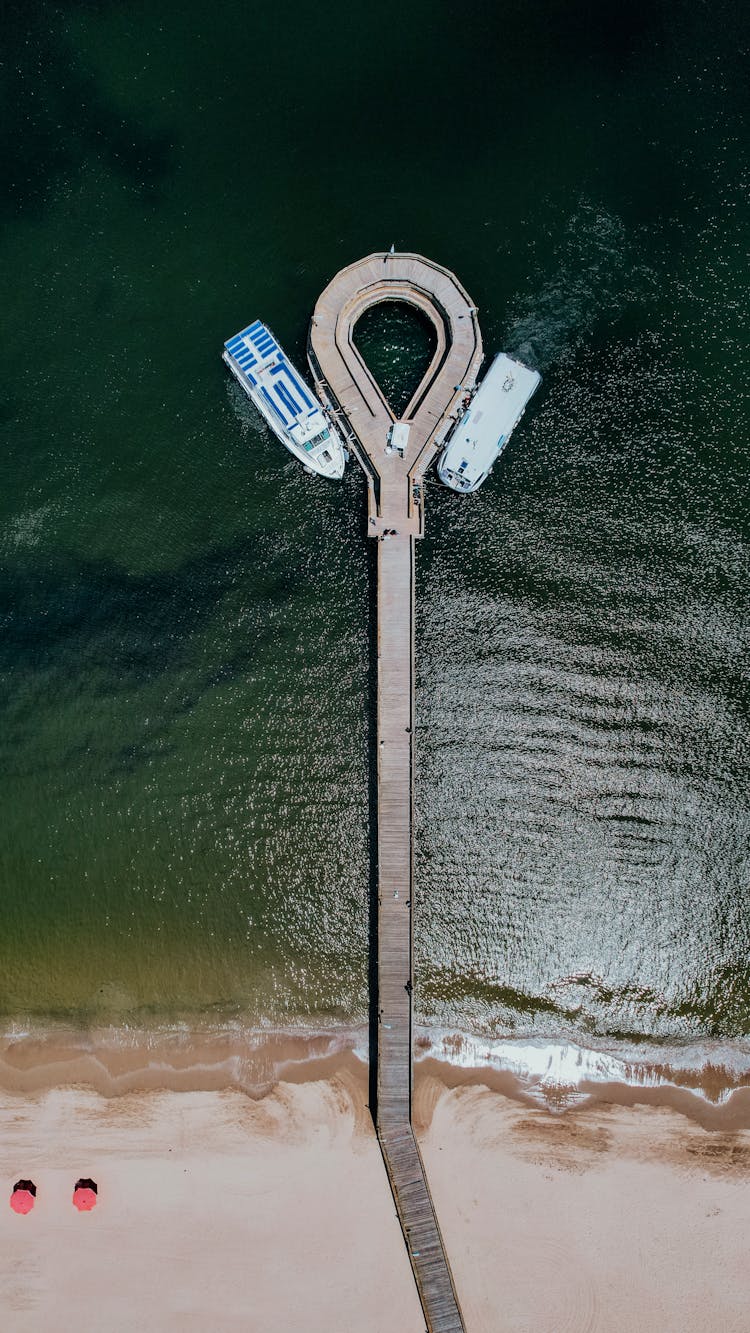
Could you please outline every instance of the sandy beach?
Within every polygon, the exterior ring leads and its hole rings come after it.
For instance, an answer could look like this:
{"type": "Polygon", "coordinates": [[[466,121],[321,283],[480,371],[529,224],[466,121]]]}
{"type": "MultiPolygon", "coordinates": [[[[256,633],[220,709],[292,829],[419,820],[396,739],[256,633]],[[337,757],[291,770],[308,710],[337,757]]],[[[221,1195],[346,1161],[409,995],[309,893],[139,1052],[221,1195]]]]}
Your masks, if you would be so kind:
{"type": "Polygon", "coordinates": [[[470,1333],[679,1333],[737,1333],[748,1328],[747,1236],[750,1219],[750,1133],[706,1131],[669,1107],[606,1105],[561,1115],[519,1104],[486,1089],[471,1085],[450,1091],[423,1080],[419,1100],[433,1103],[430,1128],[422,1137],[422,1149],[470,1333]]]}
{"type": "MultiPolygon", "coordinates": [[[[7,1197],[16,1178],[31,1177],[38,1187],[36,1207],[26,1218],[0,1208],[1,1327],[14,1330],[67,1329],[114,1333],[138,1329],[365,1331],[369,1333],[422,1333],[424,1324],[368,1112],[366,1068],[348,1050],[300,1064],[293,1077],[253,1095],[236,1087],[189,1087],[189,1066],[180,1070],[180,1090],[154,1087],[112,1093],[86,1086],[72,1055],[17,1043],[3,1054],[0,1104],[2,1167],[7,1197]],[[71,1205],[72,1183],[82,1174],[96,1179],[100,1196],[94,1212],[80,1216],[71,1205]],[[49,1077],[72,1074],[66,1086],[49,1077]]],[[[750,1145],[744,1088],[710,1112],[716,1127],[699,1124],[708,1103],[691,1095],[687,1115],[678,1090],[601,1089],[585,1103],[556,1112],[509,1083],[427,1060],[418,1065],[414,1117],[469,1333],[694,1332],[715,1328],[731,1333],[747,1328],[746,1236],[750,1222],[750,1145]]],[[[191,1071],[196,1085],[206,1081],[206,1064],[191,1071]]]]}
{"type": "Polygon", "coordinates": [[[365,1121],[362,1092],[342,1073],[333,1081],[280,1086],[258,1102],[235,1090],[129,1094],[111,1099],[82,1089],[58,1088],[24,1101],[4,1098],[0,1107],[3,1171],[8,1193],[18,1175],[32,1176],[38,1191],[34,1212],[18,1218],[5,1203],[0,1213],[0,1327],[15,1330],[81,1330],[87,1333],[124,1333],[137,1330],[365,1330],[369,1333],[422,1330],[420,1310],[376,1141],[365,1121]],[[99,1187],[98,1206],[89,1214],[78,1214],[70,1202],[74,1180],[81,1174],[94,1177],[99,1187]]]}

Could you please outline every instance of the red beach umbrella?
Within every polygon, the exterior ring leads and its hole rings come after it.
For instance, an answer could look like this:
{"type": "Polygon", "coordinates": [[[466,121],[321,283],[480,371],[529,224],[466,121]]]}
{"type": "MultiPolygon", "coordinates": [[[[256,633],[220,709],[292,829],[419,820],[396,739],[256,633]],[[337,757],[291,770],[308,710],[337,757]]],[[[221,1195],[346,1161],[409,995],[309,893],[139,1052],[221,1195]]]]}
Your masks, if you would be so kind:
{"type": "Polygon", "coordinates": [[[74,1189],[73,1198],[73,1204],[80,1211],[89,1211],[93,1209],[97,1202],[97,1194],[98,1192],[96,1184],[93,1180],[86,1178],[77,1181],[74,1189]]]}
{"type": "Polygon", "coordinates": [[[22,1215],[28,1214],[33,1208],[35,1202],[36,1188],[32,1181],[22,1180],[15,1183],[10,1199],[10,1206],[13,1211],[22,1215]]]}

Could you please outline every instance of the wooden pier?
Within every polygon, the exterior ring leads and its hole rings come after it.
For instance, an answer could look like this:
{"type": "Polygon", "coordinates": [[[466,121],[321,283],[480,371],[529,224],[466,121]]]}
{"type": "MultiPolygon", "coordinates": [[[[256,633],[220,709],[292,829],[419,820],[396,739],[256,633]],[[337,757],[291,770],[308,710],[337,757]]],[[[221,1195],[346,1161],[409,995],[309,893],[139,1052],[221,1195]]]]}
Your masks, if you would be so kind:
{"type": "Polygon", "coordinates": [[[377,1132],[422,1305],[429,1333],[461,1333],[464,1327],[449,1264],[411,1122],[412,1082],[412,950],[414,895],[413,851],[415,539],[424,533],[424,477],[460,409],[464,393],[473,387],[483,357],[476,309],[453,273],[416,255],[380,253],[343,269],[324,290],[315,308],[309,333],[308,358],[320,398],[327,404],[365,472],[368,485],[368,532],[377,542],[377,986],[373,1001],[377,1008],[376,1103],[374,1110],[377,1132]],[[382,301],[403,301],[420,309],[434,325],[437,343],[432,362],[399,422],[352,341],[354,325],[365,309],[382,301]],[[409,429],[394,433],[395,424],[409,429]]]}

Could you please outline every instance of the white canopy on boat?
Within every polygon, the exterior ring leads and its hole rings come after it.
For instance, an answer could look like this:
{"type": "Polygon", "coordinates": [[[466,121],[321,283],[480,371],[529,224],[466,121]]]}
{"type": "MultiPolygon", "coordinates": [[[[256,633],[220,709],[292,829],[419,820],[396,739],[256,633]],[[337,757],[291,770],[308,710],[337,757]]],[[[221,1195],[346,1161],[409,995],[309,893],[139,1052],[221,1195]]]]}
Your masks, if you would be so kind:
{"type": "Polygon", "coordinates": [[[476,490],[485,479],[523,413],[527,403],[541,381],[540,374],[501,352],[495,359],[479,387],[466,413],[459,421],[439,462],[438,473],[445,484],[456,490],[466,492],[476,490]]]}

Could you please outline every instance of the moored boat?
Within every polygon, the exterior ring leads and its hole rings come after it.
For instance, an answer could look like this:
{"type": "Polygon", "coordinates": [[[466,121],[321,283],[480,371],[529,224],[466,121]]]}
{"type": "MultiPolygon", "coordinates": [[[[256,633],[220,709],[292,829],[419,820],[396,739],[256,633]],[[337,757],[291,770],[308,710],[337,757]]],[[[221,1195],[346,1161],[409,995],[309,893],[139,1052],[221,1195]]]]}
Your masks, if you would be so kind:
{"type": "Polygon", "coordinates": [[[507,444],[511,434],[524,412],[526,405],[541,381],[540,374],[501,352],[496,358],[452,431],[438,463],[438,475],[445,485],[460,493],[469,493],[477,490],[487,478],[494,464],[507,444]]]}
{"type": "Polygon", "coordinates": [[[223,360],[276,435],[291,453],[309,470],[337,481],[343,477],[347,455],[342,439],[319,402],[289,360],[266,325],[258,320],[224,344],[223,360]]]}

